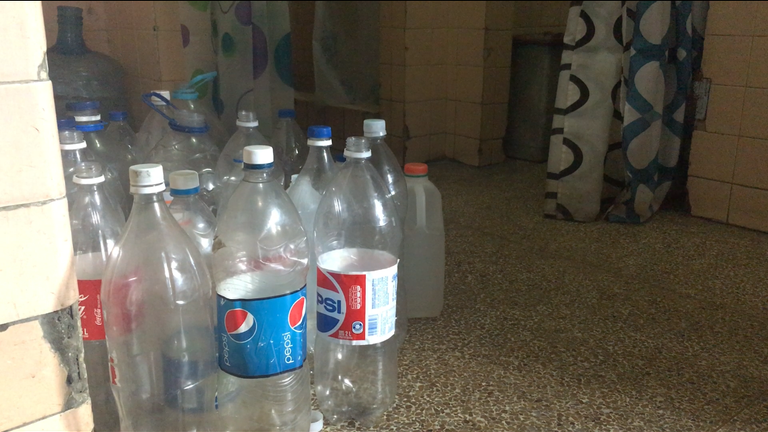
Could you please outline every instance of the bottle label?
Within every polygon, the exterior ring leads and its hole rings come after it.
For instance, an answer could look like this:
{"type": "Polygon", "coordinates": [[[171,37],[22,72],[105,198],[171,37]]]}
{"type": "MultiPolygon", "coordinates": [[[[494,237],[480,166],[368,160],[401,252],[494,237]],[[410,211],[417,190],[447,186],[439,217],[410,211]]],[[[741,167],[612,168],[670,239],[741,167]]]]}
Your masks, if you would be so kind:
{"type": "Polygon", "coordinates": [[[105,339],[105,334],[102,305],[101,300],[101,280],[78,280],[79,302],[79,312],[81,324],[82,338],[85,341],[96,341],[105,339]]]}
{"type": "Polygon", "coordinates": [[[218,294],[217,302],[218,322],[219,368],[231,375],[243,378],[263,378],[277,375],[301,368],[306,357],[307,344],[306,339],[306,285],[299,290],[289,294],[269,298],[245,300],[239,299],[228,299],[218,294]]]}
{"type": "Polygon", "coordinates": [[[397,283],[397,265],[372,272],[339,273],[317,267],[317,326],[319,334],[353,345],[366,345],[380,343],[392,337],[395,331],[397,283]]]}

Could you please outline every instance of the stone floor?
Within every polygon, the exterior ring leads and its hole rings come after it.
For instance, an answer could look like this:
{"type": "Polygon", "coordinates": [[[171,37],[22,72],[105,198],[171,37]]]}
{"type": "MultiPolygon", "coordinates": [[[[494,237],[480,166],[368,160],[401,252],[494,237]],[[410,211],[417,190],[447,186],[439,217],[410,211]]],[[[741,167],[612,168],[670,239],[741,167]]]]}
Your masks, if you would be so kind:
{"type": "MultiPolygon", "coordinates": [[[[543,219],[542,208],[545,166],[515,161],[480,169],[449,162],[430,165],[430,177],[443,194],[447,240],[445,309],[438,319],[412,320],[409,334],[400,354],[399,400],[376,431],[768,431],[768,235],[694,218],[686,214],[663,212],[642,226],[596,223],[573,223],[543,219]]],[[[365,430],[353,424],[336,427],[326,426],[325,431],[365,430]]]]}

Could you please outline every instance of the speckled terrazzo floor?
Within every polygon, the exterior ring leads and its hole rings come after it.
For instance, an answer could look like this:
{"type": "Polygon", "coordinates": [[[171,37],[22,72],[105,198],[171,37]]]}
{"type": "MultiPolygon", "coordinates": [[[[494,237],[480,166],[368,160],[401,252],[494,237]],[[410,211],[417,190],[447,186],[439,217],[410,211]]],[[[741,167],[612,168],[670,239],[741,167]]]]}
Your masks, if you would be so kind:
{"type": "MultiPolygon", "coordinates": [[[[431,320],[413,320],[399,359],[399,390],[397,402],[377,431],[768,431],[768,235],[665,211],[643,226],[570,223],[543,219],[541,209],[546,166],[513,161],[480,170],[449,161],[430,165],[430,177],[443,194],[447,241],[446,303],[442,316],[431,320]]],[[[323,428],[327,431],[366,430],[351,424],[323,428]]]]}

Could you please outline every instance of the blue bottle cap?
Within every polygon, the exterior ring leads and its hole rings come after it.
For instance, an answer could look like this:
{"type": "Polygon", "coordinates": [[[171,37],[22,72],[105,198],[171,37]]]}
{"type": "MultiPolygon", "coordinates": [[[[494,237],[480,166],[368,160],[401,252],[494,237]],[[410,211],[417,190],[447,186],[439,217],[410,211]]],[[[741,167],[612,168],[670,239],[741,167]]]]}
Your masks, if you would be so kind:
{"type": "Polygon", "coordinates": [[[59,119],[57,122],[58,129],[60,130],[75,129],[76,125],[76,123],[74,119],[70,117],[71,118],[59,119]]]}
{"type": "Polygon", "coordinates": [[[123,121],[127,119],[129,114],[125,111],[110,111],[109,114],[109,120],[112,121],[123,121]]]}
{"type": "Polygon", "coordinates": [[[92,132],[102,130],[104,129],[106,123],[104,122],[96,122],[98,123],[84,124],[76,124],[75,128],[79,131],[82,132],[92,132]]]}
{"type": "Polygon", "coordinates": [[[311,139],[330,139],[332,135],[331,133],[331,129],[329,126],[319,125],[309,126],[307,133],[307,137],[311,139]]]}
{"type": "Polygon", "coordinates": [[[97,101],[85,101],[83,102],[70,102],[66,104],[66,109],[69,111],[74,112],[92,110],[98,110],[100,107],[100,103],[97,101]]]}
{"type": "Polygon", "coordinates": [[[289,118],[294,119],[296,116],[295,111],[292,109],[280,109],[278,112],[278,117],[281,118],[289,118]]]}

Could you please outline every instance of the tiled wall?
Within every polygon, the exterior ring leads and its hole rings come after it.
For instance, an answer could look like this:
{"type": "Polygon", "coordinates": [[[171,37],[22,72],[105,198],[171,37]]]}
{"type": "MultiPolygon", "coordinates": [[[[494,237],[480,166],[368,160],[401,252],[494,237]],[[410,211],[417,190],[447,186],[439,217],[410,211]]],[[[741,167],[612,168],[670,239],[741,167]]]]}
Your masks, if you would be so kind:
{"type": "Polygon", "coordinates": [[[691,207],[693,215],[768,232],[768,3],[743,1],[729,2],[711,1],[709,10],[702,66],[704,76],[713,79],[706,120],[694,134],[691,152],[688,185],[691,207]]]}
{"type": "MultiPolygon", "coordinates": [[[[4,42],[0,48],[0,58],[7,59],[0,66],[0,124],[5,137],[0,142],[0,168],[4,174],[0,189],[0,286],[3,300],[0,304],[0,393],[3,397],[0,419],[0,430],[89,430],[93,427],[87,395],[82,395],[75,408],[64,410],[74,401],[66,399],[83,371],[67,369],[63,364],[60,348],[52,337],[51,329],[66,337],[66,328],[52,328],[45,320],[61,311],[71,313],[78,297],[73,268],[72,249],[66,200],[59,150],[52,90],[45,61],[46,42],[41,2],[5,2],[0,5],[0,21],[4,42]]],[[[73,344],[71,354],[82,356],[82,345],[73,344]]],[[[77,330],[77,315],[74,311],[73,322],[77,330]]]]}
{"type": "Polygon", "coordinates": [[[515,23],[513,31],[515,35],[520,34],[543,33],[549,32],[554,33],[564,33],[566,25],[570,3],[569,1],[515,1],[515,23]]]}

